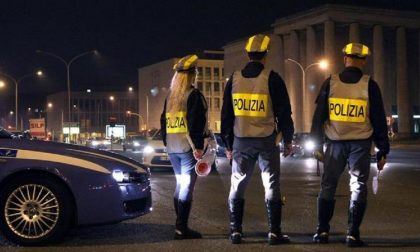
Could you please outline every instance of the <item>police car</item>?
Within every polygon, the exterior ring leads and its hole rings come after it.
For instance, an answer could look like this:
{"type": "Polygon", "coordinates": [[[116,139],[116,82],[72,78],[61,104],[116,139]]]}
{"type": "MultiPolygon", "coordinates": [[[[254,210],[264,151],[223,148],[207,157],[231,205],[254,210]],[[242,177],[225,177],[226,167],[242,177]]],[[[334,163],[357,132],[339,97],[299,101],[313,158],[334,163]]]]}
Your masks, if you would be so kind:
{"type": "Polygon", "coordinates": [[[58,241],[63,237],[68,229],[75,226],[111,223],[117,222],[147,214],[151,211],[151,190],[148,169],[143,165],[133,160],[111,152],[102,151],[80,146],[60,143],[21,139],[0,127],[0,228],[2,235],[14,243],[27,246],[40,245],[58,241]]]}

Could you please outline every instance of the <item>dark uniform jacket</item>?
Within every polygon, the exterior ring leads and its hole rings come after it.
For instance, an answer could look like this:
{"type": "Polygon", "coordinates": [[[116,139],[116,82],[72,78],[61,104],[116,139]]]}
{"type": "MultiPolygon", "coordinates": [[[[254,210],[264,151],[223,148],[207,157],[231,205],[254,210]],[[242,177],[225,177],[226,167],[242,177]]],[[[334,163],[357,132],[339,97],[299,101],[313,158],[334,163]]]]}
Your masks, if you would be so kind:
{"type": "MultiPolygon", "coordinates": [[[[199,90],[192,87],[190,87],[194,89],[189,96],[187,102],[187,121],[188,131],[192,141],[196,149],[203,149],[204,145],[205,132],[207,121],[207,105],[205,99],[199,90]]],[[[166,99],[163,111],[160,118],[162,137],[165,147],[166,145],[166,99]]]]}
{"type": "MultiPolygon", "coordinates": [[[[293,122],[291,116],[292,113],[289,98],[285,84],[281,77],[275,72],[271,70],[268,81],[270,97],[272,102],[273,110],[274,115],[277,127],[277,132],[282,132],[284,143],[291,143],[293,137],[294,129],[293,122]]],[[[221,113],[221,134],[223,142],[228,150],[232,150],[234,135],[233,131],[235,118],[232,100],[232,75],[226,84],[224,93],[222,110],[221,113]]],[[[258,76],[264,68],[263,64],[259,62],[249,62],[241,72],[244,78],[254,78],[258,76]]]]}
{"type": "MultiPolygon", "coordinates": [[[[389,152],[389,145],[388,132],[385,114],[381,92],[377,84],[371,77],[368,84],[369,108],[369,115],[371,124],[373,128],[373,133],[371,137],[379,150],[378,157],[385,157],[389,152]]],[[[317,105],[314,114],[312,123],[311,134],[317,143],[322,143],[324,135],[323,130],[325,121],[329,119],[328,103],[330,86],[330,78],[326,79],[321,88],[320,92],[316,101],[317,105]]],[[[362,71],[358,68],[354,67],[346,67],[339,75],[340,80],[345,83],[351,85],[358,82],[363,75],[362,71]]],[[[367,139],[359,139],[363,141],[367,139]]]]}

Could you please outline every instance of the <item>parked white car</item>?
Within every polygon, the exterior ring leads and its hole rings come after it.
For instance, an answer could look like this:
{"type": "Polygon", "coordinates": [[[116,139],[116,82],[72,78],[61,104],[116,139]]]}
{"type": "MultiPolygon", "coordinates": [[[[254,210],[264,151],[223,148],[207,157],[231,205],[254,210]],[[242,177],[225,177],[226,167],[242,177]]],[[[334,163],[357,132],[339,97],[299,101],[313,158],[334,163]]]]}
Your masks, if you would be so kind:
{"type": "Polygon", "coordinates": [[[162,137],[159,130],[150,140],[149,140],[147,144],[143,149],[143,164],[150,168],[171,168],[172,166],[170,162],[168,154],[162,140],[162,137]]]}
{"type": "MultiPolygon", "coordinates": [[[[169,159],[169,156],[167,152],[166,148],[163,143],[162,138],[159,130],[148,142],[148,144],[144,147],[143,152],[143,164],[150,168],[150,169],[155,168],[172,168],[172,165],[169,159]]],[[[209,140],[212,141],[216,141],[214,136],[211,132],[209,140]]],[[[212,165],[212,169],[216,169],[216,162],[212,165]]],[[[214,153],[215,157],[216,159],[216,153],[214,153]]]]}

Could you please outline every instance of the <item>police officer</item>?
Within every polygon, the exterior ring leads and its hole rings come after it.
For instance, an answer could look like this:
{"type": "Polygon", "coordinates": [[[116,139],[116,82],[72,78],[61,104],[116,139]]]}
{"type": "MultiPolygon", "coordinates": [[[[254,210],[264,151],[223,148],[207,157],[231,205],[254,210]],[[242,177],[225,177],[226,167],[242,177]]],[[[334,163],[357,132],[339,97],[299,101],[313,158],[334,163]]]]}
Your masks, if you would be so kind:
{"type": "Polygon", "coordinates": [[[370,168],[370,151],[373,140],[379,150],[377,154],[377,166],[379,170],[383,169],[389,149],[386,120],[380,89],[377,84],[369,75],[363,74],[362,69],[366,63],[366,59],[370,52],[367,46],[357,43],[349,43],[343,48],[345,69],[339,74],[334,74],[324,82],[317,99],[317,106],[313,118],[311,133],[318,143],[322,143],[325,135],[326,145],[326,151],[324,155],[321,144],[314,155],[324,161],[324,172],[322,176],[321,189],[318,199],[318,225],[316,233],[313,238],[314,242],[321,243],[328,243],[329,229],[329,223],[333,215],[335,203],[334,198],[338,180],[347,164],[349,169],[351,198],[349,203],[348,216],[348,227],[346,239],[346,244],[350,247],[357,247],[365,245],[360,238],[359,227],[362,221],[366,207],[367,195],[367,184],[370,168]]]}
{"type": "Polygon", "coordinates": [[[164,109],[160,119],[162,136],[176,177],[176,187],[174,195],[174,206],[177,218],[176,222],[174,239],[196,239],[201,238],[201,234],[188,228],[188,220],[191,208],[194,187],[197,177],[194,167],[197,161],[203,157],[204,133],[207,128],[207,106],[204,98],[200,91],[192,86],[195,80],[198,57],[195,55],[188,55],[178,61],[174,66],[175,72],[171,84],[169,94],[165,101],[164,109]]]}
{"type": "Polygon", "coordinates": [[[232,244],[240,244],[242,239],[242,221],[244,209],[244,198],[245,190],[251,178],[256,161],[258,161],[265,190],[265,199],[268,216],[269,229],[268,240],[269,244],[289,243],[289,238],[281,233],[281,211],[282,207],[279,182],[280,172],[280,157],[279,148],[276,143],[276,135],[282,133],[284,138],[285,148],[284,157],[291,153],[291,142],[294,130],[291,114],[291,107],[286,87],[281,77],[273,71],[265,69],[264,65],[270,39],[265,35],[259,34],[249,38],[245,48],[250,61],[241,71],[235,71],[227,82],[224,94],[221,121],[221,133],[226,149],[227,158],[233,159],[231,181],[231,186],[228,203],[229,207],[231,232],[230,237],[232,244]]]}

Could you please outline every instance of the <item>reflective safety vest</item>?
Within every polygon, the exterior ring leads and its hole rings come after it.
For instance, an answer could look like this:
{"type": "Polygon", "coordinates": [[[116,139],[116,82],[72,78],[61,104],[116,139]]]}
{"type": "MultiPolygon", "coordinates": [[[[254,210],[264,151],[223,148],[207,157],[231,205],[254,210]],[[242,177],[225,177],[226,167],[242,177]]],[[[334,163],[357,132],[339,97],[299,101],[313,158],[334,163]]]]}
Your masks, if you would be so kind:
{"type": "MultiPolygon", "coordinates": [[[[183,98],[181,110],[177,112],[172,115],[170,113],[166,113],[166,131],[167,153],[184,153],[190,151],[191,147],[187,139],[186,134],[188,134],[187,111],[187,103],[189,96],[194,89],[192,88],[186,92],[183,98]]],[[[165,111],[168,111],[168,108],[166,106],[165,111]]]]}
{"type": "Polygon", "coordinates": [[[237,71],[233,74],[232,87],[232,99],[235,118],[234,125],[234,135],[238,137],[266,137],[274,133],[275,127],[275,122],[270,94],[269,92],[268,81],[270,71],[264,69],[257,78],[247,78],[243,77],[241,71],[237,71]]]}
{"type": "Polygon", "coordinates": [[[369,117],[369,104],[368,85],[370,77],[369,75],[363,75],[359,82],[352,84],[347,84],[342,82],[337,74],[331,76],[329,98],[328,102],[329,120],[326,121],[324,125],[324,130],[327,137],[331,140],[361,140],[370,138],[373,132],[373,129],[369,117]]]}

